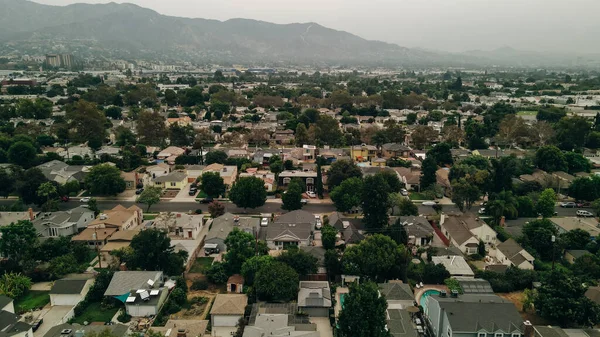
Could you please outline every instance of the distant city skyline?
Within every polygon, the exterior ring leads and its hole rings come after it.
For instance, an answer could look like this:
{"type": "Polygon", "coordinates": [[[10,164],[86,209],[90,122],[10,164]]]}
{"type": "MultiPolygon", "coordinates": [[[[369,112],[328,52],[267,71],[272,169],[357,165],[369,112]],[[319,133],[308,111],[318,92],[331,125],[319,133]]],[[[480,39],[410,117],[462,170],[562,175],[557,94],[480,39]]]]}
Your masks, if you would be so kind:
{"type": "MultiPolygon", "coordinates": [[[[600,53],[600,46],[597,42],[600,26],[596,13],[600,13],[600,1],[594,0],[436,0],[372,0],[367,2],[359,0],[307,0],[300,2],[273,0],[221,0],[217,1],[199,0],[118,0],[119,4],[126,2],[154,10],[164,15],[223,20],[234,18],[246,18],[277,23],[314,22],[330,28],[346,31],[367,39],[385,41],[403,46],[457,52],[472,50],[491,50],[508,46],[519,50],[573,53],[600,53]]],[[[82,2],[89,3],[108,3],[110,0],[35,0],[35,2],[51,5],[65,5],[82,2]]]]}

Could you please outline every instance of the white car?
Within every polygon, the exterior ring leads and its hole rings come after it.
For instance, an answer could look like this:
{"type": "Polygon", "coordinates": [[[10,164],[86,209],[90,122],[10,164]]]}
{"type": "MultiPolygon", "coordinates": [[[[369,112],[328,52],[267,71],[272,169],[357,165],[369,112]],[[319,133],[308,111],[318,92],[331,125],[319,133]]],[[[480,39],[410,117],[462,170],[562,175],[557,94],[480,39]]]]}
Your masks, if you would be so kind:
{"type": "Polygon", "coordinates": [[[89,197],[83,197],[85,198],[81,198],[80,201],[81,202],[86,203],[90,201],[92,199],[89,197]]]}
{"type": "Polygon", "coordinates": [[[433,206],[437,205],[437,202],[433,201],[426,201],[421,204],[424,206],[433,206]]]}
{"type": "Polygon", "coordinates": [[[478,213],[481,214],[485,214],[486,210],[486,209],[487,208],[483,207],[479,209],[478,213]]]}
{"type": "Polygon", "coordinates": [[[306,199],[301,199],[301,204],[305,205],[306,204],[308,203],[308,200],[306,199]]]}
{"type": "Polygon", "coordinates": [[[594,216],[593,213],[590,212],[585,210],[578,210],[576,213],[577,216],[588,217],[592,217],[594,216]]]}
{"type": "Polygon", "coordinates": [[[261,221],[260,226],[264,227],[267,226],[268,226],[268,218],[262,218],[261,221]]]}
{"type": "Polygon", "coordinates": [[[408,196],[408,192],[407,190],[403,188],[403,189],[400,190],[400,194],[403,196],[408,196]]]}
{"type": "Polygon", "coordinates": [[[311,198],[316,198],[316,193],[311,191],[307,191],[306,194],[311,198]]]}

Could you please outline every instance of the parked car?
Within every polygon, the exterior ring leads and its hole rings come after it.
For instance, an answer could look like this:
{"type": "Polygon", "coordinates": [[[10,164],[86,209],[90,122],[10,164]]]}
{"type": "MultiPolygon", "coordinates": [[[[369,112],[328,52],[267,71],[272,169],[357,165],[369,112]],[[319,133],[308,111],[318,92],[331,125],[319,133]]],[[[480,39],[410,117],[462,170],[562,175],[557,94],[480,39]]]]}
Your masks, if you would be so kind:
{"type": "Polygon", "coordinates": [[[591,207],[591,203],[589,202],[577,202],[577,207],[580,208],[584,208],[591,207]]]}
{"type": "Polygon", "coordinates": [[[81,198],[80,201],[80,202],[85,203],[89,202],[91,199],[90,197],[83,197],[85,198],[81,198]]]}
{"type": "Polygon", "coordinates": [[[438,203],[435,201],[426,201],[421,204],[424,206],[434,206],[438,203]]]}
{"type": "Polygon", "coordinates": [[[301,199],[301,204],[305,205],[306,204],[308,203],[308,200],[306,199],[301,199]]]}
{"type": "Polygon", "coordinates": [[[408,196],[408,191],[406,189],[402,188],[400,191],[400,194],[403,196],[408,196]]]}
{"type": "Polygon", "coordinates": [[[560,202],[560,207],[567,208],[573,208],[577,207],[577,204],[574,202],[562,202],[561,204],[560,202]]]}
{"type": "Polygon", "coordinates": [[[319,215],[315,215],[316,225],[316,229],[320,229],[322,228],[322,224],[321,217],[319,215]]]}
{"type": "Polygon", "coordinates": [[[220,250],[219,249],[217,244],[213,243],[206,243],[203,248],[204,248],[204,252],[206,256],[208,256],[212,254],[218,254],[220,250]]]}
{"type": "Polygon", "coordinates": [[[311,198],[316,198],[316,193],[311,191],[307,191],[306,194],[311,198]]]}
{"type": "Polygon", "coordinates": [[[211,203],[214,199],[211,197],[208,197],[201,199],[199,202],[203,204],[206,204],[211,203]]]}
{"type": "Polygon", "coordinates": [[[140,188],[138,189],[137,189],[135,193],[138,195],[140,195],[144,190],[144,188],[140,188]]]}
{"type": "Polygon", "coordinates": [[[260,226],[263,227],[268,226],[268,218],[262,218],[261,221],[260,226]]]}
{"type": "Polygon", "coordinates": [[[65,196],[61,196],[60,199],[62,202],[68,202],[70,199],[70,197],[66,195],[65,196]]]}
{"type": "Polygon", "coordinates": [[[478,212],[481,216],[482,215],[485,214],[486,210],[486,209],[487,208],[483,207],[479,209],[478,212]]]}
{"type": "Polygon", "coordinates": [[[585,210],[578,210],[576,213],[577,216],[586,217],[592,217],[594,216],[593,213],[590,212],[585,210]]]}
{"type": "Polygon", "coordinates": [[[196,187],[191,187],[189,191],[189,195],[192,196],[194,196],[197,192],[198,191],[196,187]]]}
{"type": "Polygon", "coordinates": [[[43,322],[43,318],[42,318],[35,320],[32,324],[32,329],[34,333],[40,326],[43,322]]]}

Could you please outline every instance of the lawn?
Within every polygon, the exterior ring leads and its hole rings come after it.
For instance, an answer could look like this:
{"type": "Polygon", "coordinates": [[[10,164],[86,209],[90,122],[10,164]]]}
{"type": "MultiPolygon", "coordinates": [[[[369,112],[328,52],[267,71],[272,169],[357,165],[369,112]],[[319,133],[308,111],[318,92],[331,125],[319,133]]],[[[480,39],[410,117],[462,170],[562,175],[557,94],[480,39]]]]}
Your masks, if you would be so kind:
{"type": "Polygon", "coordinates": [[[100,302],[95,302],[88,305],[81,315],[77,316],[72,319],[72,322],[82,324],[87,321],[88,323],[95,322],[109,322],[117,312],[120,309],[116,307],[110,309],[106,309],[102,307],[100,302]]]}
{"type": "Polygon", "coordinates": [[[206,269],[208,269],[212,263],[214,259],[213,257],[198,257],[190,269],[190,273],[204,273],[206,269]]]}
{"type": "Polygon", "coordinates": [[[19,313],[29,311],[33,309],[39,308],[43,307],[50,302],[49,291],[29,291],[27,294],[17,299],[14,304],[16,313],[19,313]]]}
{"type": "Polygon", "coordinates": [[[519,116],[535,116],[537,115],[537,111],[520,111],[516,114],[519,116]]]}
{"type": "Polygon", "coordinates": [[[156,214],[143,214],[143,220],[152,220],[156,218],[156,214]]]}
{"type": "Polygon", "coordinates": [[[410,200],[433,200],[433,199],[426,196],[425,194],[417,192],[411,192],[409,195],[410,200]]]}

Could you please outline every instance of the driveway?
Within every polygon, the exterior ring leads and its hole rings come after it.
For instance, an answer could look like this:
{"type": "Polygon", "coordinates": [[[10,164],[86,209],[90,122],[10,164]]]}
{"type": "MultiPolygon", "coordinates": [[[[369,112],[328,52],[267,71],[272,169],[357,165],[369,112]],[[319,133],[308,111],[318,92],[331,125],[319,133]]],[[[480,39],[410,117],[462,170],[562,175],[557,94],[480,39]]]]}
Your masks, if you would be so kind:
{"type": "Polygon", "coordinates": [[[40,311],[33,312],[32,315],[35,319],[39,318],[43,318],[43,322],[40,326],[36,332],[34,332],[34,337],[43,336],[48,332],[50,328],[63,323],[67,321],[70,317],[65,318],[66,315],[72,311],[73,306],[50,306],[48,305],[40,311]]]}
{"type": "Polygon", "coordinates": [[[316,324],[317,326],[317,331],[319,331],[321,337],[333,337],[333,331],[328,317],[311,317],[309,322],[316,324]]]}
{"type": "Polygon", "coordinates": [[[170,201],[175,202],[194,202],[195,200],[196,195],[190,196],[189,193],[191,187],[191,183],[188,183],[183,189],[179,191],[175,197],[170,201]]]}

